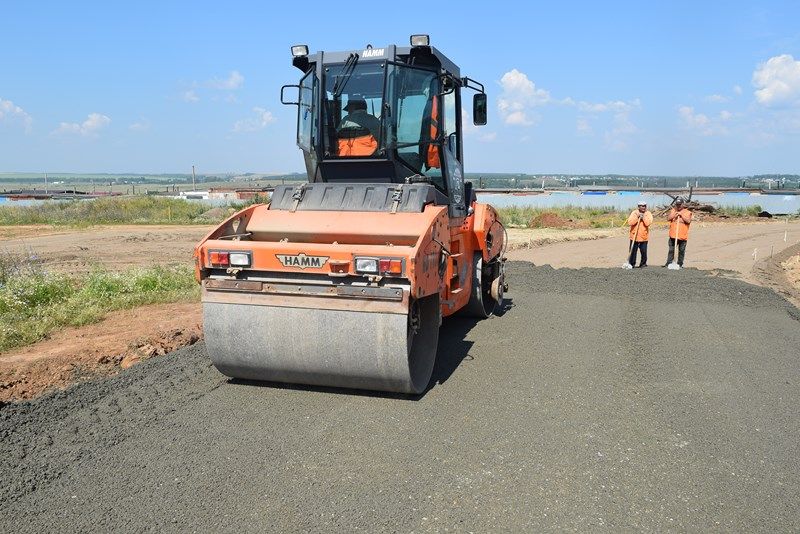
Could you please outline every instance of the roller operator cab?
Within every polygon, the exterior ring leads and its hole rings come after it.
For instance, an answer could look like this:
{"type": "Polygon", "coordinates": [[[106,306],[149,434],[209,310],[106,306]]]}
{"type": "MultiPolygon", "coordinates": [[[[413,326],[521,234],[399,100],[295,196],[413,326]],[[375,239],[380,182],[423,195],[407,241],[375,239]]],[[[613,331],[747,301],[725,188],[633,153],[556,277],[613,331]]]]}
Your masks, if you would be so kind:
{"type": "Polygon", "coordinates": [[[486,124],[486,96],[483,85],[461,75],[458,67],[434,47],[429,46],[427,36],[414,36],[412,42],[420,45],[407,47],[390,46],[365,48],[346,52],[320,52],[308,56],[306,46],[293,47],[293,64],[304,73],[298,85],[287,85],[282,88],[282,103],[298,105],[297,143],[303,152],[309,182],[386,183],[430,183],[447,199],[452,217],[466,216],[469,205],[463,171],[462,122],[466,117],[462,112],[462,89],[473,89],[472,118],[475,125],[486,124]]]}
{"type": "Polygon", "coordinates": [[[501,305],[506,287],[503,268],[506,233],[494,208],[477,202],[470,184],[464,181],[462,139],[462,89],[474,89],[471,118],[476,125],[486,124],[486,97],[481,84],[461,75],[457,66],[429,44],[428,36],[412,36],[411,46],[366,47],[352,51],[309,54],[306,45],[292,47],[293,65],[302,71],[300,83],[282,87],[281,102],[297,106],[297,144],[303,152],[309,183],[277,186],[268,205],[253,205],[232,216],[208,235],[195,248],[196,274],[202,288],[205,340],[212,362],[223,374],[238,378],[413,393],[422,392],[429,384],[436,356],[441,318],[458,313],[486,319],[501,305]]]}

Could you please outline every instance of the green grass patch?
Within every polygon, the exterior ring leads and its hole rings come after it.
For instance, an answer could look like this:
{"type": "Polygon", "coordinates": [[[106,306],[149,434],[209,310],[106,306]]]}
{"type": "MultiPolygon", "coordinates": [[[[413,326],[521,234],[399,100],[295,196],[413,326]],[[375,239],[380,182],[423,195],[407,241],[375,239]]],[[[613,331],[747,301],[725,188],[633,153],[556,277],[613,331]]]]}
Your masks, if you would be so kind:
{"type": "Polygon", "coordinates": [[[271,195],[268,193],[260,194],[262,193],[256,193],[253,197],[247,200],[237,201],[230,203],[230,208],[236,211],[239,211],[249,206],[256,204],[268,204],[271,199],[271,195]]]}
{"type": "Polygon", "coordinates": [[[762,211],[762,207],[758,205],[744,207],[738,206],[721,206],[715,213],[719,215],[726,215],[732,217],[757,216],[762,211]]]}
{"type": "Polygon", "coordinates": [[[0,352],[39,341],[58,328],[84,325],[100,321],[109,311],[132,308],[140,305],[193,300],[199,297],[199,287],[195,282],[192,269],[187,266],[159,266],[115,272],[96,270],[84,275],[70,275],[44,272],[29,256],[2,254],[0,256],[0,352]]]}
{"type": "Polygon", "coordinates": [[[219,222],[232,212],[231,208],[212,209],[210,203],[162,197],[146,196],[134,196],[130,197],[118,197],[98,198],[93,200],[51,201],[25,206],[0,206],[0,225],[21,225],[38,224],[80,226],[88,226],[102,224],[211,224],[219,222]]]}
{"type": "Polygon", "coordinates": [[[627,219],[629,212],[623,212],[610,207],[581,207],[571,206],[542,208],[536,207],[529,207],[511,206],[498,209],[501,221],[508,227],[519,228],[606,228],[614,226],[621,226],[627,219]]]}

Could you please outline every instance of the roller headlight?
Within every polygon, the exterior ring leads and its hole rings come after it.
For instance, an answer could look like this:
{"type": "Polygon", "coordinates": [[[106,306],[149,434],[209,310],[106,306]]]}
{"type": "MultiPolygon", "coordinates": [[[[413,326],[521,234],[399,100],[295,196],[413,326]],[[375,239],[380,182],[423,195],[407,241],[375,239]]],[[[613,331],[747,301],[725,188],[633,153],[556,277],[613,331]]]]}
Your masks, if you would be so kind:
{"type": "Polygon", "coordinates": [[[229,261],[231,266],[236,266],[247,267],[251,265],[251,258],[249,252],[229,252],[229,261]]]}
{"type": "Polygon", "coordinates": [[[355,269],[357,273],[378,274],[378,258],[355,258],[355,269]]]}

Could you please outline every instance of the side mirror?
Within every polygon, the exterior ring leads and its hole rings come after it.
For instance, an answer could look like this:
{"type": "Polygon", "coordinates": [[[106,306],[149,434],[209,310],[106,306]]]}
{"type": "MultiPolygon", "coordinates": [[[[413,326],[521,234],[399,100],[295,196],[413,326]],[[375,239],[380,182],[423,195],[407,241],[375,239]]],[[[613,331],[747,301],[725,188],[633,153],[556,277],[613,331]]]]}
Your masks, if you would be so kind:
{"type": "Polygon", "coordinates": [[[285,105],[299,105],[300,97],[300,93],[301,87],[298,85],[285,85],[281,87],[281,103],[285,105]],[[285,93],[286,88],[293,88],[297,90],[297,94],[291,96],[296,97],[292,100],[287,100],[285,93]]]}
{"type": "Polygon", "coordinates": [[[473,123],[478,126],[487,124],[487,95],[484,93],[476,93],[473,97],[473,123]]]}

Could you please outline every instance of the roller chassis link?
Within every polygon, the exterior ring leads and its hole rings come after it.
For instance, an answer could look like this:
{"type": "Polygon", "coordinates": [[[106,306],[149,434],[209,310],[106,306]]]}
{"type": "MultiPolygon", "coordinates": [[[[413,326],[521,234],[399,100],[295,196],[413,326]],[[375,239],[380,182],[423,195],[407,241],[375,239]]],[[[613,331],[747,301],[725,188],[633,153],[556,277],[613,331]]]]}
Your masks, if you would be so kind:
{"type": "Polygon", "coordinates": [[[506,285],[504,278],[503,262],[499,257],[485,263],[481,251],[476,251],[473,256],[472,273],[473,273],[470,300],[461,312],[464,316],[482,319],[487,318],[494,314],[502,307],[506,285]]]}

